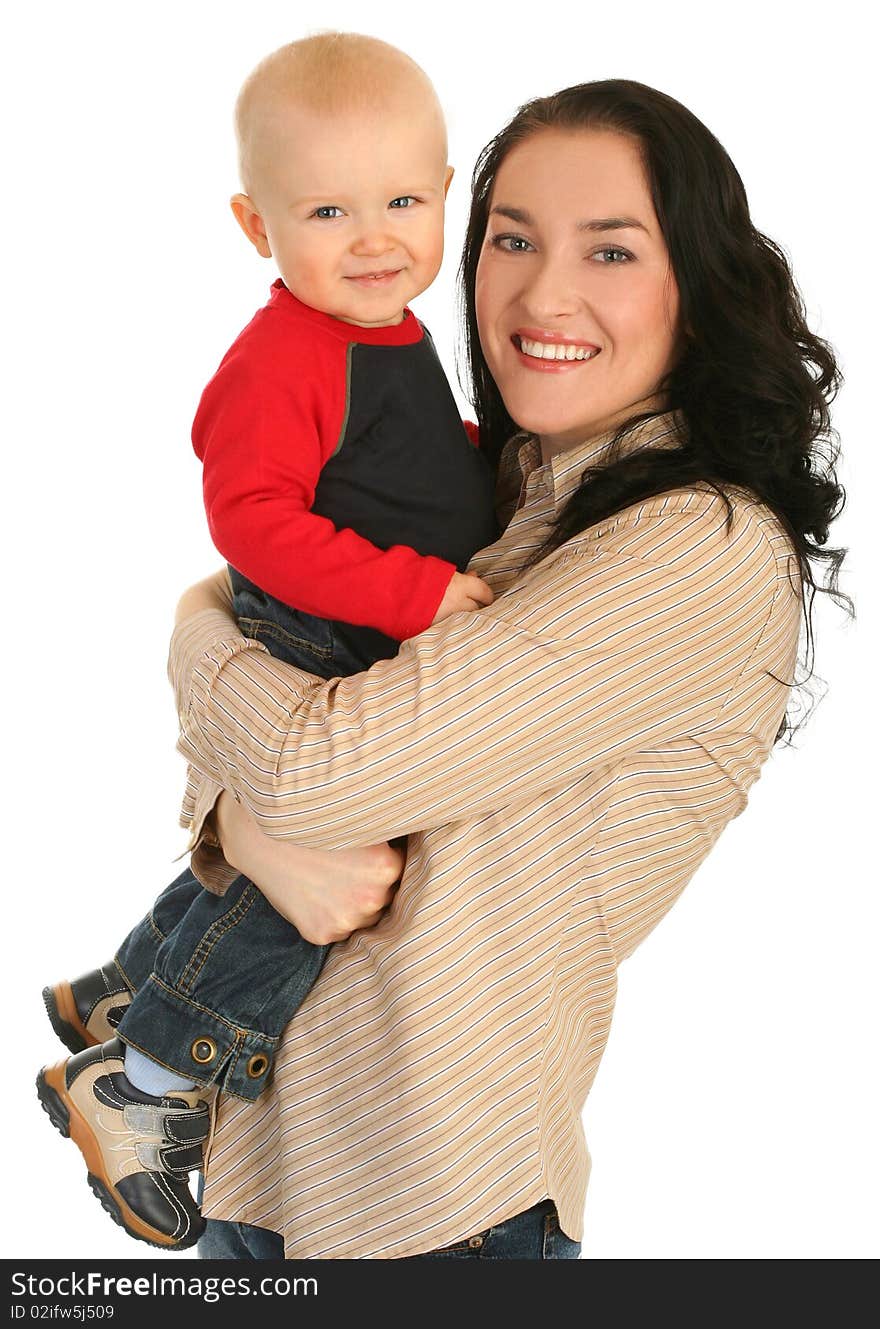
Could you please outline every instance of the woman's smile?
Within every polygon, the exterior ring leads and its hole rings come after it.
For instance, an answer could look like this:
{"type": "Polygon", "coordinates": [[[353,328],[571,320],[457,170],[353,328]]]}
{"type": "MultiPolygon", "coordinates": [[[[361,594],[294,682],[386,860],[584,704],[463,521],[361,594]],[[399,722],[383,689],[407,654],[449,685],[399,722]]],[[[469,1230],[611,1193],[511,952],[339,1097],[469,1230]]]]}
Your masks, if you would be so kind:
{"type": "Polygon", "coordinates": [[[526,368],[540,372],[559,372],[584,364],[599,355],[601,349],[593,344],[538,330],[528,329],[515,332],[510,340],[520,353],[526,368]]]}

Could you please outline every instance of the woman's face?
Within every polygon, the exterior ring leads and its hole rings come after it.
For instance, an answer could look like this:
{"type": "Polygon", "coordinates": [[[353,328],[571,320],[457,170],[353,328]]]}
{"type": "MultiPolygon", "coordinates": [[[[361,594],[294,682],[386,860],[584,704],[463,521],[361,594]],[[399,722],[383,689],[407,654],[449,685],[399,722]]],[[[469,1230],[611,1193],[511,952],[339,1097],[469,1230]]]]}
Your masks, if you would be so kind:
{"type": "Polygon", "coordinates": [[[490,215],[476,277],[476,310],[482,349],[506,407],[518,426],[540,436],[545,458],[615,426],[636,409],[662,404],[657,387],[677,357],[679,342],[678,292],[635,140],[614,132],[594,130],[543,130],[513,147],[498,170],[490,200],[490,215]]]}

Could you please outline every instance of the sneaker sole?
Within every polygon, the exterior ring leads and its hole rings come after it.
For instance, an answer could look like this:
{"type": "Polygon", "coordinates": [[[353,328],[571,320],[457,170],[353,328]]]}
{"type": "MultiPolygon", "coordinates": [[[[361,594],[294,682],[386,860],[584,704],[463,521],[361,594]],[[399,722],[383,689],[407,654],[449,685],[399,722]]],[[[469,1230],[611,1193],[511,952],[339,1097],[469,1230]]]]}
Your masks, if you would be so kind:
{"type": "Polygon", "coordinates": [[[87,1165],[89,1186],[111,1218],[132,1237],[152,1246],[165,1250],[183,1250],[195,1244],[201,1234],[197,1233],[184,1240],[177,1240],[153,1228],[134,1213],[114,1188],[104,1169],[100,1147],[87,1122],[66,1092],[62,1065],[58,1074],[52,1074],[60,1068],[45,1068],[37,1075],[36,1086],[40,1102],[56,1129],[66,1138],[72,1139],[79,1149],[87,1165]]]}
{"type": "Polygon", "coordinates": [[[74,1054],[96,1045],[98,1040],[90,1034],[80,1019],[70,984],[65,982],[43,988],[42,995],[46,1011],[54,1031],[63,1044],[74,1054]]]}

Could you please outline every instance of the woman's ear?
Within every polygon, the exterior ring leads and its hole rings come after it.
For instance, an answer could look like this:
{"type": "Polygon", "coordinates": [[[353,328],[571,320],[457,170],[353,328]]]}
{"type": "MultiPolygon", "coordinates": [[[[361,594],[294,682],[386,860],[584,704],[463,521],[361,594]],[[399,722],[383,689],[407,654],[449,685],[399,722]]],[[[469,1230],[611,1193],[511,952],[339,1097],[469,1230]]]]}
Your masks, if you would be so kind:
{"type": "Polygon", "coordinates": [[[239,193],[233,196],[230,201],[230,205],[236,220],[250,241],[255,247],[260,255],[267,258],[272,256],[264,222],[262,217],[252,201],[247,195],[239,193]]]}
{"type": "Polygon", "coordinates": [[[447,165],[444,183],[444,197],[448,194],[448,190],[454,174],[454,167],[447,165]]]}

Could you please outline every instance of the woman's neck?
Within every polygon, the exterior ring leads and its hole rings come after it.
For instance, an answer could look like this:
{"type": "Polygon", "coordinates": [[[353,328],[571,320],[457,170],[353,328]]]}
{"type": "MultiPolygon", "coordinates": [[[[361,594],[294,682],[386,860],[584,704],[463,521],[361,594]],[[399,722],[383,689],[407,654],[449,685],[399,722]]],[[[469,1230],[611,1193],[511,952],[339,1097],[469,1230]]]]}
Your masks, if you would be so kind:
{"type": "Polygon", "coordinates": [[[556,456],[592,442],[598,443],[606,435],[610,435],[623,423],[634,416],[648,412],[658,412],[664,410],[666,405],[665,399],[659,394],[651,396],[633,403],[604,419],[586,424],[581,429],[569,431],[562,434],[538,434],[541,450],[542,463],[545,464],[556,456]]]}

